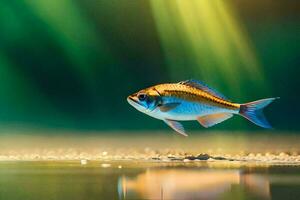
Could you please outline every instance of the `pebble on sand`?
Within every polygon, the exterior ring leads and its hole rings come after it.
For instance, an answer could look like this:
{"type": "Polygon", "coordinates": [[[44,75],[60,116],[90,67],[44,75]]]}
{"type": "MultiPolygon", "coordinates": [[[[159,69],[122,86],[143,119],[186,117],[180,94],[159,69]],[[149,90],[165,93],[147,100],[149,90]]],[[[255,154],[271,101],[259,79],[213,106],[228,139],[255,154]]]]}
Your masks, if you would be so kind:
{"type": "Polygon", "coordinates": [[[110,166],[112,165],[108,163],[105,163],[101,164],[101,167],[106,168],[112,167],[110,166]]]}
{"type": "Polygon", "coordinates": [[[86,165],[87,164],[87,160],[85,159],[83,159],[79,162],[83,165],[86,165]]]}

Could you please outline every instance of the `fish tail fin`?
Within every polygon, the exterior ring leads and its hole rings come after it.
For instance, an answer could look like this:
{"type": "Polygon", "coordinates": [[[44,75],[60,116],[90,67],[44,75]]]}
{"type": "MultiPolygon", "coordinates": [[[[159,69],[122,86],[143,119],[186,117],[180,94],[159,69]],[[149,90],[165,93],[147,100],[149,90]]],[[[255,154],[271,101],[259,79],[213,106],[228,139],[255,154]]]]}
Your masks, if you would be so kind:
{"type": "Polygon", "coordinates": [[[263,109],[271,103],[276,99],[279,99],[279,97],[275,97],[277,98],[271,98],[263,99],[247,103],[243,104],[240,105],[240,107],[239,114],[255,124],[261,127],[266,128],[272,128],[272,127],[269,123],[265,117],[263,113],[263,109]]]}

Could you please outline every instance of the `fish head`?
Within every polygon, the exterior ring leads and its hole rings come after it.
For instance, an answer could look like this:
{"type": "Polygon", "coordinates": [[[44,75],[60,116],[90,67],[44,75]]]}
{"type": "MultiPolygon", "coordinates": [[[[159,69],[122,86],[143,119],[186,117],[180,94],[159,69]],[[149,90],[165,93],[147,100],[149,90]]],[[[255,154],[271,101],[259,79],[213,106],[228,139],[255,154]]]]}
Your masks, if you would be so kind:
{"type": "Polygon", "coordinates": [[[143,113],[152,111],[158,106],[161,101],[161,98],[157,90],[154,89],[156,88],[149,88],[141,90],[140,91],[128,96],[127,99],[128,103],[141,112],[143,112],[143,113]]]}

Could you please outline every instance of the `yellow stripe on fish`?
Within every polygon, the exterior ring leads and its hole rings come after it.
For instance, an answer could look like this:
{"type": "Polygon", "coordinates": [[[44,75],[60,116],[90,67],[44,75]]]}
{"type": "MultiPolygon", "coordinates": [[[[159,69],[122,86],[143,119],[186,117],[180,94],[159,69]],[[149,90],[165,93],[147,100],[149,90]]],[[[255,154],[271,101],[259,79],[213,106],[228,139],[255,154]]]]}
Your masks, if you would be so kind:
{"type": "Polygon", "coordinates": [[[225,100],[219,97],[213,95],[207,92],[197,88],[180,84],[161,84],[153,87],[163,96],[167,96],[174,97],[182,99],[189,101],[193,101],[196,102],[209,104],[213,106],[219,106],[224,108],[233,109],[238,109],[240,108],[240,104],[233,103],[225,100]]]}

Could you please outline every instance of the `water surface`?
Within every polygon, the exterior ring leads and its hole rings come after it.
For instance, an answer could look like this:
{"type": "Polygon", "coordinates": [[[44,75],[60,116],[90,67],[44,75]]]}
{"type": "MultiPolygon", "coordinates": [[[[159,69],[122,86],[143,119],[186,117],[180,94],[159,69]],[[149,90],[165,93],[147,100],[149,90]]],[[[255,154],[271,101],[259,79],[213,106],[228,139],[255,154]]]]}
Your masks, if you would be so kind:
{"type": "Polygon", "coordinates": [[[190,163],[176,162],[169,163],[159,162],[128,162],[124,161],[120,162],[103,162],[89,161],[85,164],[76,161],[70,162],[42,162],[2,162],[0,165],[0,198],[13,200],[20,199],[61,199],[65,200],[94,199],[183,199],[283,199],[300,199],[300,168],[295,166],[278,166],[256,165],[238,167],[224,163],[222,164],[208,165],[206,161],[202,161],[190,163]]]}

